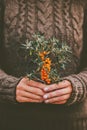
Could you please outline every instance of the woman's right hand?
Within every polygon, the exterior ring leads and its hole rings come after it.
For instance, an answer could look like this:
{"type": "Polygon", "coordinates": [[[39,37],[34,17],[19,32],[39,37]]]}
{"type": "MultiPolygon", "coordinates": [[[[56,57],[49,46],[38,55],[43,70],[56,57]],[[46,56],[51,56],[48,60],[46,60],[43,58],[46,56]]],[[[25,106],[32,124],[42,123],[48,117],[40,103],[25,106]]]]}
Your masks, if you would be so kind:
{"type": "Polygon", "coordinates": [[[17,86],[16,91],[16,98],[17,102],[23,103],[24,102],[34,102],[39,103],[43,102],[43,97],[44,93],[43,89],[45,86],[45,85],[39,82],[33,81],[34,80],[30,80],[27,78],[23,78],[19,83],[17,86]]]}

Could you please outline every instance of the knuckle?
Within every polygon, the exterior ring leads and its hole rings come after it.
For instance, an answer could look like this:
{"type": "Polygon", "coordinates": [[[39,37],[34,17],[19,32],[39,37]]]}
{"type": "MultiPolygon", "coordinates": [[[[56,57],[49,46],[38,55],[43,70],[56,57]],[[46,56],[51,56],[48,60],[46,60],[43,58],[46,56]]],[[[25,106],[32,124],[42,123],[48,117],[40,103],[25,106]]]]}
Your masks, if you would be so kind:
{"type": "Polygon", "coordinates": [[[16,97],[16,101],[19,101],[17,95],[16,97]]]}
{"type": "Polygon", "coordinates": [[[72,91],[72,87],[69,86],[67,90],[68,93],[71,93],[72,91]]]}
{"type": "Polygon", "coordinates": [[[67,85],[71,85],[71,82],[67,80],[62,81],[67,85]]]}
{"type": "Polygon", "coordinates": [[[16,95],[21,95],[21,94],[20,90],[17,90],[16,93],[16,95]]]}
{"type": "Polygon", "coordinates": [[[43,99],[39,99],[40,104],[42,101],[43,103],[43,99]]]}
{"type": "Polygon", "coordinates": [[[45,85],[44,84],[39,85],[42,87],[40,87],[43,91],[45,87],[45,85]]]}
{"type": "Polygon", "coordinates": [[[30,99],[26,99],[25,103],[26,102],[30,102],[30,99]]]}
{"type": "Polygon", "coordinates": [[[17,87],[18,90],[23,89],[23,85],[21,84],[20,83],[17,87]]]}
{"type": "Polygon", "coordinates": [[[58,101],[60,101],[64,100],[64,97],[60,97],[59,96],[58,101]]]}
{"type": "Polygon", "coordinates": [[[64,102],[64,105],[67,101],[66,99],[64,102]]]}
{"type": "Polygon", "coordinates": [[[65,96],[60,100],[66,100],[67,98],[67,96],[65,96]]]}
{"type": "Polygon", "coordinates": [[[62,91],[59,90],[55,91],[55,96],[60,94],[60,92],[62,91]]]}
{"type": "Polygon", "coordinates": [[[35,102],[31,99],[27,99],[28,102],[35,102]]]}
{"type": "Polygon", "coordinates": [[[41,97],[39,96],[37,96],[36,99],[41,100],[41,97]]]}
{"type": "Polygon", "coordinates": [[[68,94],[67,99],[68,100],[70,98],[71,94],[68,94]]]}
{"type": "Polygon", "coordinates": [[[20,97],[19,102],[23,102],[23,101],[20,97]]]}
{"type": "Polygon", "coordinates": [[[54,92],[54,96],[57,96],[59,94],[58,90],[54,92]]]}
{"type": "Polygon", "coordinates": [[[58,90],[57,93],[58,96],[61,96],[62,95],[62,91],[60,90],[58,90]]]}
{"type": "Polygon", "coordinates": [[[70,92],[69,88],[64,89],[66,90],[62,90],[62,94],[66,94],[70,92]]]}
{"type": "Polygon", "coordinates": [[[73,89],[71,85],[70,87],[70,91],[71,93],[73,89]]]}
{"type": "Polygon", "coordinates": [[[17,86],[17,89],[21,89],[19,88],[21,87],[19,83],[17,86]]]}
{"type": "Polygon", "coordinates": [[[36,91],[37,90],[30,86],[27,86],[26,89],[31,92],[35,93],[36,91]]]}
{"type": "Polygon", "coordinates": [[[67,80],[63,80],[62,83],[67,85],[68,83],[69,85],[69,81],[67,80]]]}
{"type": "Polygon", "coordinates": [[[63,104],[64,104],[68,101],[66,100],[65,100],[60,103],[63,104]]]}
{"type": "Polygon", "coordinates": [[[41,83],[39,82],[37,82],[37,86],[41,87],[41,83]]]}
{"type": "Polygon", "coordinates": [[[49,86],[51,87],[47,86],[49,92],[50,91],[56,89],[56,84],[51,85],[49,86]]]}
{"type": "Polygon", "coordinates": [[[64,96],[62,96],[58,97],[58,100],[62,102],[66,99],[66,95],[64,96]]]}
{"type": "Polygon", "coordinates": [[[16,97],[18,95],[19,91],[20,90],[16,90],[16,97]]]}
{"type": "Polygon", "coordinates": [[[49,86],[47,90],[50,91],[54,88],[51,86],[50,87],[49,86]]]}
{"type": "Polygon", "coordinates": [[[69,86],[70,85],[71,87],[72,83],[71,82],[67,80],[69,86]]]}
{"type": "Polygon", "coordinates": [[[25,77],[23,78],[22,78],[21,82],[23,82],[23,83],[29,80],[27,79],[29,78],[25,77]]]}
{"type": "Polygon", "coordinates": [[[62,88],[63,84],[64,84],[63,81],[60,81],[57,85],[58,87],[56,88],[62,88]]]}
{"type": "Polygon", "coordinates": [[[36,94],[40,95],[40,90],[37,90],[33,92],[37,93],[36,94]]]}
{"type": "Polygon", "coordinates": [[[37,90],[37,94],[39,95],[43,95],[43,92],[41,90],[37,90]]]}
{"type": "Polygon", "coordinates": [[[49,98],[53,97],[53,93],[49,93],[48,98],[49,98]]]}
{"type": "Polygon", "coordinates": [[[19,96],[17,96],[16,99],[18,102],[22,102],[19,96]]]}
{"type": "Polygon", "coordinates": [[[49,98],[53,97],[57,95],[57,91],[53,92],[52,91],[49,95],[49,98]]]}
{"type": "Polygon", "coordinates": [[[58,84],[55,84],[55,89],[58,89],[58,84]]]}
{"type": "Polygon", "coordinates": [[[55,102],[55,98],[54,98],[49,101],[51,102],[55,102]]]}

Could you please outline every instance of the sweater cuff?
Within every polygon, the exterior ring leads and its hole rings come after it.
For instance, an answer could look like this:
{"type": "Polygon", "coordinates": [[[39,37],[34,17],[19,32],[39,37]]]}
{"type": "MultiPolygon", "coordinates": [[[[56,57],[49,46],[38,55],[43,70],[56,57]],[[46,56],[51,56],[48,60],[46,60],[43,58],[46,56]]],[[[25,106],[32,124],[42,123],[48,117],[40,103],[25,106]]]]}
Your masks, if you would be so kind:
{"type": "Polygon", "coordinates": [[[21,79],[22,78],[18,78],[11,76],[3,76],[3,77],[0,82],[0,102],[4,103],[2,102],[7,103],[12,103],[16,104],[17,103],[16,98],[16,89],[17,85],[21,79]]]}
{"type": "Polygon", "coordinates": [[[70,75],[72,76],[64,77],[63,80],[67,80],[71,82],[72,86],[72,91],[71,95],[66,104],[67,105],[69,106],[70,105],[83,101],[86,96],[86,87],[84,81],[81,79],[82,78],[76,75],[70,75]]]}

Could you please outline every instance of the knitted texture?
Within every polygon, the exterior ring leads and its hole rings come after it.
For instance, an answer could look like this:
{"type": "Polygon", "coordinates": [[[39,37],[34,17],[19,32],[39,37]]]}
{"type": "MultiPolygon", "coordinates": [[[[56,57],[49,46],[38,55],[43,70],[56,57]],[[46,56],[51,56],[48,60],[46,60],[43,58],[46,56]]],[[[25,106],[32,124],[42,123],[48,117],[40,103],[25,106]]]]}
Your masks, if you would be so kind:
{"type": "MultiPolygon", "coordinates": [[[[85,97],[86,99],[86,87],[83,79],[80,77],[76,75],[73,75],[69,76],[63,79],[66,80],[67,80],[71,82],[73,88],[71,96],[68,100],[67,103],[67,105],[71,105],[71,104],[80,102],[84,100],[85,97]]],[[[86,76],[86,78],[87,78],[87,77],[86,76]]]]}
{"type": "Polygon", "coordinates": [[[20,80],[19,79],[9,75],[7,75],[2,71],[0,71],[0,102],[16,103],[15,95],[16,93],[16,87],[18,83],[20,80]]]}
{"type": "MultiPolygon", "coordinates": [[[[7,2],[5,12],[5,31],[6,43],[9,47],[10,44],[9,44],[14,36],[18,36],[18,40],[21,40],[21,38],[31,38],[31,35],[34,33],[40,31],[38,32],[45,33],[43,34],[47,37],[55,36],[59,39],[68,42],[68,44],[72,44],[72,46],[74,46],[78,48],[78,53],[79,51],[78,57],[80,57],[79,55],[81,52],[81,46],[80,44],[79,46],[79,41],[81,45],[82,44],[82,33],[83,15],[83,6],[78,4],[80,3],[78,2],[77,4],[75,1],[71,3],[71,0],[63,1],[58,0],[52,1],[51,0],[43,1],[37,0],[39,1],[31,0],[25,2],[24,0],[16,0],[12,1],[12,0],[10,2],[6,1],[7,2]],[[10,12],[10,17],[9,15],[10,12]],[[80,24],[79,22],[80,19],[80,24]]],[[[75,48],[74,49],[75,51],[75,48]]],[[[77,52],[77,49],[76,50],[77,52]]]]}
{"type": "MultiPolygon", "coordinates": [[[[39,32],[45,35],[46,38],[50,38],[54,36],[60,40],[62,42],[60,43],[65,42],[70,46],[72,47],[73,53],[72,61],[71,62],[65,71],[63,77],[67,76],[66,80],[70,80],[73,85],[73,92],[75,92],[73,99],[72,98],[72,94],[70,100],[72,99],[73,100],[68,103],[72,104],[75,102],[79,102],[84,99],[85,99],[86,95],[87,77],[87,71],[80,72],[77,76],[77,69],[78,69],[82,51],[83,47],[83,28],[84,20],[85,0],[83,2],[78,0],[25,0],[7,0],[3,1],[1,0],[0,9],[0,43],[1,48],[0,53],[0,62],[1,60],[0,66],[2,70],[0,71],[0,85],[4,92],[5,91],[4,96],[6,92],[5,90],[5,86],[9,90],[10,83],[12,85],[11,89],[11,93],[7,94],[8,95],[13,94],[13,96],[10,100],[14,99],[15,91],[14,92],[15,88],[16,87],[19,80],[19,78],[13,78],[16,77],[20,77],[25,75],[27,70],[26,69],[26,64],[24,53],[20,46],[27,40],[25,39],[31,39],[32,34],[39,32]],[[11,76],[10,79],[8,74],[12,75],[12,82],[11,80],[11,76]],[[71,77],[68,77],[68,75],[71,75],[71,77]],[[78,97],[77,94],[81,96],[78,97]],[[76,76],[72,76],[73,74],[76,76]],[[5,72],[2,71],[3,69],[5,72]]],[[[31,63],[29,69],[33,69],[34,65],[33,67],[31,63]]],[[[82,110],[81,107],[82,109],[81,103],[78,111],[82,110]]],[[[4,100],[6,101],[7,96],[4,100]]],[[[77,110],[78,110],[77,106],[76,109],[77,110]]],[[[77,111],[76,112],[77,115],[77,111]]]]}
{"type": "Polygon", "coordinates": [[[50,38],[50,37],[54,36],[60,40],[61,41],[65,42],[71,46],[73,50],[74,58],[72,58],[72,62],[69,66],[71,67],[68,67],[68,73],[64,75],[64,76],[68,75],[72,73],[76,73],[77,68],[79,64],[79,60],[82,48],[82,34],[83,14],[83,4],[80,4],[80,6],[79,6],[79,2],[74,2],[76,1],[71,2],[71,0],[64,1],[56,0],[55,1],[47,0],[42,1],[40,0],[37,1],[33,0],[27,0],[25,3],[25,0],[16,0],[12,1],[6,1],[6,4],[4,18],[5,24],[4,31],[5,51],[6,59],[8,59],[4,68],[6,69],[8,68],[10,74],[12,74],[16,76],[20,76],[25,74],[26,70],[25,65],[28,63],[25,63],[24,58],[24,54],[20,47],[20,44],[23,44],[26,40],[27,39],[31,39],[31,35],[35,33],[39,32],[45,35],[46,38],[50,38]]]}

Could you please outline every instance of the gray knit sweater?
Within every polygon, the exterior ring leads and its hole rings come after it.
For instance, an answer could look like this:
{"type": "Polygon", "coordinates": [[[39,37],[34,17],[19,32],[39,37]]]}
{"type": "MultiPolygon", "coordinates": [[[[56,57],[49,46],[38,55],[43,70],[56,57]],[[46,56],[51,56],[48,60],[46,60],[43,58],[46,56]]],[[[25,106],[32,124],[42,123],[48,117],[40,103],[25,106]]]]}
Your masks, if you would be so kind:
{"type": "MultiPolygon", "coordinates": [[[[23,52],[20,48],[20,45],[27,39],[31,39],[31,35],[37,32],[39,32],[44,34],[46,38],[51,38],[53,35],[61,41],[65,41],[72,47],[73,51],[73,57],[72,61],[69,66],[64,74],[63,78],[68,80],[72,83],[73,89],[73,91],[69,100],[67,101],[66,106],[62,106],[67,112],[69,117],[71,114],[74,118],[77,114],[77,118],[79,115],[80,117],[87,116],[87,109],[86,105],[87,101],[86,97],[87,79],[87,61],[86,54],[87,52],[86,47],[87,41],[86,37],[87,33],[87,15],[86,4],[85,0],[81,1],[77,0],[0,0],[0,102],[12,103],[16,103],[15,93],[16,87],[18,83],[20,80],[21,76],[24,76],[26,71],[26,62],[24,62],[24,56],[23,52]],[[75,114],[73,116],[73,110],[75,114]]],[[[60,108],[60,104],[56,107],[60,108]]],[[[31,65],[29,69],[33,68],[31,67],[31,65]]],[[[65,113],[60,112],[63,114],[65,113]]],[[[67,115],[66,112],[65,115],[67,115]]]]}

